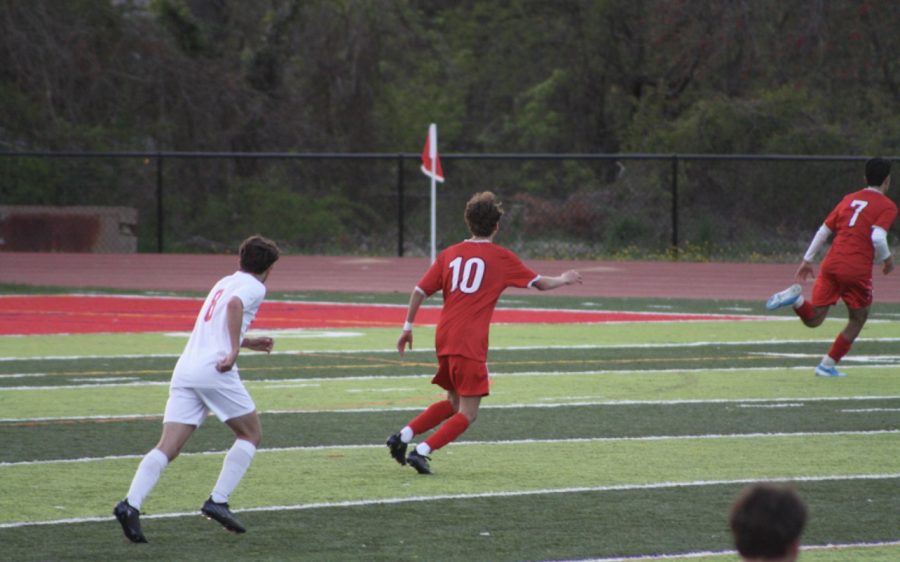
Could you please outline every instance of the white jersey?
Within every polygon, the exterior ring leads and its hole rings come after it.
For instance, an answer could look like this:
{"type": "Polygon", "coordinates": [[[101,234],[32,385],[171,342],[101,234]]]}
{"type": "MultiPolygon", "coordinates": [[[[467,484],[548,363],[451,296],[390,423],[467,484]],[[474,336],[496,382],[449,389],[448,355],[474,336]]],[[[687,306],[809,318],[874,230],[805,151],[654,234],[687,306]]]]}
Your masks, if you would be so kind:
{"type": "Polygon", "coordinates": [[[202,388],[241,385],[236,363],[227,373],[221,373],[216,370],[216,364],[231,351],[231,343],[227,327],[227,304],[234,297],[239,297],[243,304],[243,315],[239,342],[243,340],[247,329],[254,318],[266,294],[265,285],[252,275],[239,271],[231,275],[223,278],[212,288],[203,305],[187,344],[174,369],[171,383],[171,387],[183,387],[202,388]]]}

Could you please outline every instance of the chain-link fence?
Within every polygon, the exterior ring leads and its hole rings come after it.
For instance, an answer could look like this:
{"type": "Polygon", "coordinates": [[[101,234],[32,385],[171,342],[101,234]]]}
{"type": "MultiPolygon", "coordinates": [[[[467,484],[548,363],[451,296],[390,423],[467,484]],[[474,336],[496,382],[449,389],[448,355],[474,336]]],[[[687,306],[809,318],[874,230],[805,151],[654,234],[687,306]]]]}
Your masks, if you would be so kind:
{"type": "MultiPolygon", "coordinates": [[[[259,232],[276,240],[290,253],[349,255],[430,255],[430,180],[419,171],[419,154],[78,153],[0,153],[0,251],[229,252],[248,234],[259,232]]],[[[506,212],[497,241],[528,258],[567,259],[654,259],[795,261],[820,223],[842,195],[863,185],[863,157],[700,155],[492,154],[488,155],[442,154],[446,182],[437,186],[436,245],[439,249],[469,236],[462,218],[465,201],[476,191],[492,190],[502,199],[506,212]]]]}

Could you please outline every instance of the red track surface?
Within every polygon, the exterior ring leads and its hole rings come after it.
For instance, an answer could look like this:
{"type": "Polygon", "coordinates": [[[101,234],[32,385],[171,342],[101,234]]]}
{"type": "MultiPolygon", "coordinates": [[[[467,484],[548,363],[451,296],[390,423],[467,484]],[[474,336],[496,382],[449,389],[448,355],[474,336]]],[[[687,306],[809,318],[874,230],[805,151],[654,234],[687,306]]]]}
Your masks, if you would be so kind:
{"type": "MultiPolygon", "coordinates": [[[[583,296],[594,299],[606,297],[664,297],[668,298],[765,301],[768,296],[792,283],[796,264],[754,264],[720,263],[556,261],[526,260],[527,264],[539,273],[555,275],[572,268],[583,272],[584,284],[557,289],[551,294],[583,296]]],[[[226,255],[150,254],[61,254],[0,252],[0,283],[17,283],[26,285],[147,290],[189,290],[206,292],[219,278],[236,270],[236,257],[226,255]]],[[[268,284],[270,291],[333,291],[340,292],[409,293],[428,265],[428,258],[382,258],[315,256],[284,256],[278,263],[268,284]]],[[[900,302],[900,272],[885,276],[876,271],[874,281],[876,302],[900,302]]],[[[511,289],[506,294],[515,295],[518,290],[511,289]]]]}
{"type": "MultiPolygon", "coordinates": [[[[602,298],[635,297],[764,301],[770,294],[791,284],[796,264],[556,261],[526,261],[537,272],[554,276],[569,268],[581,271],[585,283],[554,290],[553,295],[579,296],[602,304],[602,298]]],[[[205,293],[219,278],[236,270],[236,256],[175,254],[65,254],[0,252],[0,283],[77,288],[106,288],[146,291],[196,291],[205,293]]],[[[48,297],[19,300],[8,297],[0,300],[0,334],[190,330],[200,304],[197,300],[164,299],[83,298],[70,300],[48,297]]],[[[320,256],[284,256],[277,264],[267,284],[270,291],[301,293],[315,291],[390,293],[408,294],[430,263],[427,258],[376,258],[320,256]]],[[[268,302],[263,305],[254,327],[266,328],[396,326],[403,320],[402,307],[324,306],[268,302]]],[[[655,320],[651,314],[632,318],[626,314],[576,313],[571,313],[498,310],[494,318],[496,322],[545,322],[655,320]]],[[[876,302],[900,302],[900,275],[885,276],[876,271],[874,281],[876,302]]],[[[420,323],[436,323],[437,310],[423,309],[420,323]]],[[[509,289],[507,296],[525,293],[522,289],[509,289]]]]}
{"type": "MultiPolygon", "coordinates": [[[[149,332],[190,331],[202,303],[201,299],[151,298],[135,297],[54,295],[50,296],[0,296],[0,335],[15,335],[73,333],[149,332]]],[[[376,327],[399,327],[405,318],[405,306],[346,305],[266,301],[262,306],[253,326],[257,329],[376,327]]],[[[497,309],[493,317],[495,322],[514,323],[550,323],[697,320],[740,320],[748,317],[677,314],[663,314],[497,309]]],[[[440,309],[423,307],[416,318],[419,324],[436,324],[440,309]]]]}

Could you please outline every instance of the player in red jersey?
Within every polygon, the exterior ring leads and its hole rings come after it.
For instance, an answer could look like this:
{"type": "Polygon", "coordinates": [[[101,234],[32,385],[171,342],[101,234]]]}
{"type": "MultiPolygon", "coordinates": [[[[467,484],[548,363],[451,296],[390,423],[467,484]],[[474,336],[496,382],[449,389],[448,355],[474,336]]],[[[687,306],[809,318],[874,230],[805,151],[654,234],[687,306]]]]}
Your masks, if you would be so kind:
{"type": "Polygon", "coordinates": [[[872,263],[880,264],[884,274],[890,273],[894,267],[886,235],[898,213],[896,204],[885,195],[890,185],[891,162],[881,158],[872,158],[866,162],[865,173],[868,187],[845,196],[827,217],[813,239],[796,273],[796,281],[804,281],[814,277],[813,261],[820,248],[833,232],[834,236],[831,247],[823,261],[814,285],[811,301],[804,300],[799,282],[772,296],[766,304],[770,311],[790,304],[806,326],[816,327],[822,324],[831,306],[841,299],[846,303],[849,316],[848,323],[815,370],[817,376],[842,377],[846,374],[837,370],[836,365],[847,353],[864,326],[873,300],[872,287],[872,263]]]}
{"type": "Polygon", "coordinates": [[[447,390],[447,399],[432,404],[400,431],[390,436],[386,443],[393,458],[402,465],[409,464],[421,474],[431,474],[427,455],[458,438],[476,419],[481,399],[489,394],[487,359],[489,326],[494,309],[501,294],[507,287],[536,288],[542,291],[581,282],[581,275],[573,269],[555,277],[541,276],[525,266],[515,253],[493,243],[503,211],[493,192],[480,192],[469,199],[465,211],[465,220],[473,237],[443,250],[418,283],[411,295],[405,325],[396,345],[400,354],[413,343],[412,327],[417,311],[427,297],[441,289],[444,302],[436,332],[435,343],[439,366],[432,382],[447,390]],[[439,429],[406,456],[406,450],[413,437],[441,425],[439,429]]]}

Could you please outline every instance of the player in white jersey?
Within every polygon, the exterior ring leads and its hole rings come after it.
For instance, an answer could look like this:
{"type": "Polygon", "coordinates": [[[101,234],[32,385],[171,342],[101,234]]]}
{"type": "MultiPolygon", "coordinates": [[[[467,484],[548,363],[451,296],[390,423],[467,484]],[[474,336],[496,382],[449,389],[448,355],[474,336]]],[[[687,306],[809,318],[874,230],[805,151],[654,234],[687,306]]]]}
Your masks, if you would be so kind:
{"type": "Polygon", "coordinates": [[[270,337],[244,338],[245,334],[266,294],[265,282],[280,254],[277,244],[260,236],[252,236],[242,243],[240,249],[240,271],[221,279],[211,290],[204,303],[187,344],[175,367],[171,381],[169,398],[165,409],[162,434],[157,446],[144,456],[135,474],[126,498],[117,504],[113,512],[128,539],[137,543],[147,542],[140,527],[140,509],[144,500],[156,484],[166,466],[177,457],[185,444],[211,411],[232,430],[237,438],[226,456],[218,479],[209,498],[202,506],[200,513],[218,522],[231,532],[242,533],[246,530],[229,509],[227,500],[246,472],[261,440],[261,424],[253,401],[240,379],[236,361],[241,347],[268,352],[273,348],[274,341],[270,337]]]}

